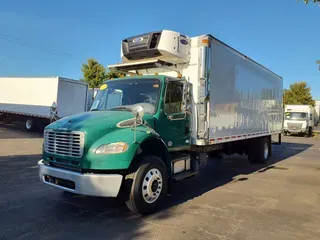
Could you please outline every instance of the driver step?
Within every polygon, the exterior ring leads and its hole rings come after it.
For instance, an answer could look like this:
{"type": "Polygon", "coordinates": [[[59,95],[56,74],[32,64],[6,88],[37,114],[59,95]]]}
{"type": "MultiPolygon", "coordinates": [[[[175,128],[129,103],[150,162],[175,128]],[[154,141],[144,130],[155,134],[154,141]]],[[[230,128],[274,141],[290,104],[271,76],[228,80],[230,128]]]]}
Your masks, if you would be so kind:
{"type": "Polygon", "coordinates": [[[175,174],[174,173],[173,179],[174,181],[178,181],[188,178],[195,176],[197,173],[198,172],[190,171],[186,171],[182,172],[179,173],[175,174]]]}
{"type": "Polygon", "coordinates": [[[189,154],[185,154],[187,155],[177,156],[171,161],[172,165],[171,170],[172,168],[172,175],[174,180],[178,181],[183,179],[188,178],[197,174],[198,165],[196,159],[192,159],[189,154]]]}

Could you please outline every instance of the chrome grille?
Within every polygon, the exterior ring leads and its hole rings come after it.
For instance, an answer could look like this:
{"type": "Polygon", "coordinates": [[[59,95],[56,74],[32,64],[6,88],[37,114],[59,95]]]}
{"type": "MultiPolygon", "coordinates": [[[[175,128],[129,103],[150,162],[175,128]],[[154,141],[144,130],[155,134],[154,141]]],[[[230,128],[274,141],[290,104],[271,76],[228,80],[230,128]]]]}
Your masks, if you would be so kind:
{"type": "Polygon", "coordinates": [[[78,158],[82,157],[83,153],[84,143],[84,133],[80,132],[64,132],[60,131],[46,130],[44,133],[44,143],[45,151],[48,153],[56,154],[62,156],[66,156],[78,158]]]}
{"type": "Polygon", "coordinates": [[[288,123],[288,129],[291,130],[300,130],[302,127],[302,123],[288,123]]]}

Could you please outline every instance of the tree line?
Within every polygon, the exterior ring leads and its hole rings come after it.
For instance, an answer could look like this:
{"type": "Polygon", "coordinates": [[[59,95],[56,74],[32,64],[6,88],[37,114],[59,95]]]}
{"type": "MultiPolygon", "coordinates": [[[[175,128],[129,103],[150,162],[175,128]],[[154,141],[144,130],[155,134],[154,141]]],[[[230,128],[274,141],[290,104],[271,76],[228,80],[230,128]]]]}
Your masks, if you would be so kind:
{"type": "Polygon", "coordinates": [[[123,77],[125,75],[116,72],[112,72],[110,71],[101,64],[95,59],[93,58],[89,58],[86,63],[83,63],[82,66],[81,70],[84,78],[80,79],[80,80],[87,83],[89,86],[89,88],[98,88],[101,84],[107,80],[109,80],[115,78],[123,77]]]}

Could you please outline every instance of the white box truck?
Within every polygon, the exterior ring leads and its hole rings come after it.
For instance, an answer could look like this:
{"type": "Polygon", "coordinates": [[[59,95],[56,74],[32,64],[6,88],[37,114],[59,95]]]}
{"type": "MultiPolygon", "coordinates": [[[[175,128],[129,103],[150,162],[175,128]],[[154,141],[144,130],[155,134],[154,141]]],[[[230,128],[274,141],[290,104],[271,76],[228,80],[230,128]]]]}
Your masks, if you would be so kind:
{"type": "Polygon", "coordinates": [[[171,183],[195,176],[199,173],[199,166],[207,164],[208,156],[216,153],[248,155],[249,162],[266,164],[271,155],[272,135],[278,136],[280,144],[283,124],[283,110],[282,99],[283,85],[281,77],[209,34],[191,37],[172,31],[164,30],[126,38],[122,42],[121,54],[123,63],[108,66],[110,70],[125,73],[125,77],[106,81],[99,89],[90,111],[70,117],[67,121],[62,119],[45,127],[44,150],[42,158],[38,163],[40,180],[46,184],[72,193],[104,197],[117,197],[121,192],[129,209],[134,212],[143,214],[155,211],[161,204],[166,194],[171,191],[171,183]],[[64,142],[59,138],[64,135],[64,142]]]}
{"type": "Polygon", "coordinates": [[[315,125],[316,127],[319,123],[320,119],[320,100],[318,99],[316,99],[315,102],[315,125]]]}
{"type": "Polygon", "coordinates": [[[58,119],[78,113],[83,112],[87,110],[88,95],[88,85],[80,81],[61,77],[2,77],[0,80],[0,112],[5,122],[15,120],[24,121],[26,129],[31,131],[58,119]]]}
{"type": "Polygon", "coordinates": [[[285,135],[290,134],[302,134],[308,137],[312,136],[312,131],[314,130],[315,122],[316,122],[315,115],[315,111],[313,106],[309,105],[285,105],[285,107],[284,112],[285,110],[284,119],[284,126],[283,131],[285,135]]]}

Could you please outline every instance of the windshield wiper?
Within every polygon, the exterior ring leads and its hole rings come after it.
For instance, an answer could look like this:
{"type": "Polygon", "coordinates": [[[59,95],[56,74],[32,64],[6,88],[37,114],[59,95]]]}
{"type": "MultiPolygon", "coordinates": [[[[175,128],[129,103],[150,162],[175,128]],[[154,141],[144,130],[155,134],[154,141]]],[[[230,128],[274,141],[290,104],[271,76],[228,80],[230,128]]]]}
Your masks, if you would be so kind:
{"type": "Polygon", "coordinates": [[[132,111],[132,108],[121,106],[117,107],[115,107],[107,110],[121,110],[132,111]]]}

